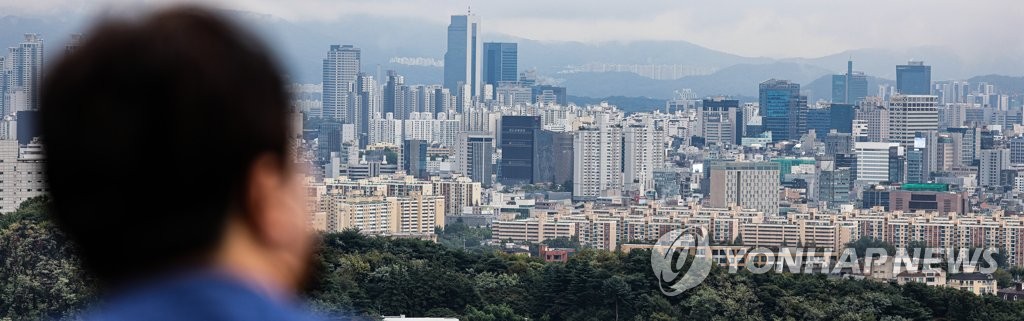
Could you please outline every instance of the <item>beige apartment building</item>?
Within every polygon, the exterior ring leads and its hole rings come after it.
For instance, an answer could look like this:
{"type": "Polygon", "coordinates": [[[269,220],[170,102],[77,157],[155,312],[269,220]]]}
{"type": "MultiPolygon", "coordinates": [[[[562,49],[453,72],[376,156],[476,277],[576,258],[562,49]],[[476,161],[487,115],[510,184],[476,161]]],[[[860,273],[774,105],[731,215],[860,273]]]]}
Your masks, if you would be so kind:
{"type": "MultiPolygon", "coordinates": [[[[307,181],[307,191],[310,201],[311,224],[314,229],[332,232],[355,228],[366,234],[420,237],[432,238],[436,227],[444,227],[447,208],[446,197],[435,194],[435,186],[447,186],[447,180],[437,181],[420,181],[411,176],[396,175],[352,181],[346,178],[326,179],[322,182],[307,181]]],[[[479,184],[476,189],[464,188],[463,198],[479,200],[479,184]]],[[[458,187],[467,184],[456,179],[450,185],[458,187]]]]}
{"type": "Polygon", "coordinates": [[[495,236],[516,241],[538,242],[560,236],[578,236],[582,244],[597,248],[613,250],[630,241],[649,242],[674,229],[700,225],[708,228],[711,244],[741,244],[747,246],[782,247],[794,246],[839,249],[863,236],[870,236],[890,243],[897,247],[906,247],[913,241],[923,241],[932,247],[953,248],[969,247],[995,248],[1006,257],[1009,264],[1024,267],[1024,223],[1020,216],[1005,216],[1001,213],[985,214],[967,214],[924,212],[905,213],[899,211],[861,210],[845,213],[789,213],[786,217],[765,215],[753,209],[704,207],[694,204],[687,206],[667,206],[651,204],[626,207],[620,206],[598,207],[586,202],[582,208],[533,209],[528,219],[498,219],[492,226],[495,236]]]}
{"type": "Polygon", "coordinates": [[[757,209],[768,215],[777,215],[779,208],[779,193],[778,188],[780,180],[780,164],[773,162],[724,162],[711,165],[710,172],[710,182],[709,205],[715,207],[739,206],[757,209]]]}

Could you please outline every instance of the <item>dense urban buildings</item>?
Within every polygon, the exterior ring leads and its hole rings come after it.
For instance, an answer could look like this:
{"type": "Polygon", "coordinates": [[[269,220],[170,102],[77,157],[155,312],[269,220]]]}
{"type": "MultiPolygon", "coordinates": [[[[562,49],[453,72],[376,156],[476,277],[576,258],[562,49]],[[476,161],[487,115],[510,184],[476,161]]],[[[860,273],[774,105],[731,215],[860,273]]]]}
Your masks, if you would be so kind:
{"type": "MultiPolygon", "coordinates": [[[[450,16],[442,62],[434,58],[395,57],[401,61],[428,60],[430,65],[375,65],[363,56],[384,55],[357,44],[335,44],[316,49],[322,53],[320,82],[289,84],[294,161],[309,171],[305,178],[310,225],[331,233],[355,228],[364,234],[434,240],[448,225],[484,230],[489,238],[463,242],[526,248],[544,242],[578,241],[579,246],[622,251],[643,247],[675,228],[700,225],[708,227],[716,254],[746,246],[841,249],[866,236],[900,247],[923,244],[936,247],[985,247],[999,249],[1010,266],[1024,267],[1024,93],[991,79],[932,79],[932,67],[920,61],[887,64],[891,80],[854,69],[852,58],[842,73],[820,72],[818,81],[759,79],[739,94],[732,88],[673,88],[672,98],[641,109],[583,97],[566,77],[586,72],[626,72],[655,79],[676,79],[685,75],[708,75],[716,70],[682,65],[593,63],[562,66],[559,74],[527,64],[519,55],[534,47],[510,42],[486,42],[479,17],[470,13],[450,16]],[[438,79],[423,82],[425,70],[435,72],[438,79]]],[[[42,35],[27,34],[0,58],[0,212],[10,212],[26,199],[46,193],[44,140],[38,137],[36,90],[43,65],[42,35]]],[[[996,293],[987,279],[932,270],[879,277],[896,283],[916,282],[959,288],[980,293],[996,293]]],[[[543,245],[549,260],[564,262],[572,251],[543,245]]],[[[63,49],[76,49],[76,41],[63,49]]]]}

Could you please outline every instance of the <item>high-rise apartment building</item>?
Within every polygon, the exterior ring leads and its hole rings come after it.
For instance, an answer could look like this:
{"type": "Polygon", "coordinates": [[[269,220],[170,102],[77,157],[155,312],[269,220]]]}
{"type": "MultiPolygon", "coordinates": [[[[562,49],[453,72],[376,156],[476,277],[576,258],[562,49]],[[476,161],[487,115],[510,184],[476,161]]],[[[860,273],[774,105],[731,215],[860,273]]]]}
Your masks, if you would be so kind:
{"type": "Polygon", "coordinates": [[[445,201],[446,210],[444,211],[445,215],[458,215],[463,213],[466,207],[473,207],[481,205],[481,183],[473,181],[467,177],[461,176],[450,178],[441,178],[433,175],[430,180],[433,185],[434,194],[442,196],[445,201]]]}
{"type": "Polygon", "coordinates": [[[411,111],[406,108],[406,94],[408,94],[408,88],[404,84],[404,77],[400,75],[394,70],[388,70],[387,76],[382,95],[382,114],[392,113],[396,119],[407,119],[411,111]]]}
{"type": "Polygon", "coordinates": [[[359,146],[362,148],[366,146],[370,139],[370,135],[372,120],[386,116],[382,113],[381,102],[381,97],[377,80],[373,76],[366,73],[361,72],[356,75],[355,92],[348,95],[348,104],[347,118],[346,122],[354,124],[358,135],[359,146]]]}
{"type": "Polygon", "coordinates": [[[664,168],[665,158],[665,129],[657,125],[651,117],[630,117],[626,122],[623,129],[623,186],[625,191],[633,191],[646,192],[654,189],[654,170],[664,168]]]}
{"type": "Polygon", "coordinates": [[[9,55],[5,64],[8,69],[6,90],[7,90],[3,111],[5,115],[21,111],[33,110],[38,108],[38,99],[39,95],[38,88],[41,82],[43,73],[43,39],[37,34],[30,33],[24,35],[24,40],[16,46],[9,48],[9,55]]]}
{"type": "Polygon", "coordinates": [[[463,94],[467,97],[478,97],[481,93],[483,78],[483,44],[479,18],[471,13],[466,15],[452,15],[447,34],[447,50],[444,57],[444,87],[454,91],[461,91],[464,85],[468,86],[468,91],[463,94]]]}
{"type": "Polygon", "coordinates": [[[352,104],[353,93],[356,89],[356,83],[357,77],[360,72],[361,56],[361,50],[351,45],[331,45],[326,57],[323,61],[322,78],[322,113],[324,119],[353,123],[352,104]]]}
{"type": "Polygon", "coordinates": [[[573,178],[573,197],[581,199],[593,199],[605,195],[616,195],[621,192],[622,180],[622,127],[607,114],[600,114],[593,125],[582,128],[575,133],[573,148],[574,153],[573,178]]]}

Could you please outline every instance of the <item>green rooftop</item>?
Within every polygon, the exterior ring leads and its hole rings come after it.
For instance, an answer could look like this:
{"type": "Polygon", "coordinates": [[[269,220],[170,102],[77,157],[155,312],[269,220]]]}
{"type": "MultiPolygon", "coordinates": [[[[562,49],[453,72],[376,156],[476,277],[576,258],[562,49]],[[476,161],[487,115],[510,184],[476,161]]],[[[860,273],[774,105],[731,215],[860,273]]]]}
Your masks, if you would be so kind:
{"type": "Polygon", "coordinates": [[[925,183],[914,183],[910,184],[904,184],[901,186],[901,190],[910,191],[924,191],[947,192],[949,191],[949,184],[925,183]]]}

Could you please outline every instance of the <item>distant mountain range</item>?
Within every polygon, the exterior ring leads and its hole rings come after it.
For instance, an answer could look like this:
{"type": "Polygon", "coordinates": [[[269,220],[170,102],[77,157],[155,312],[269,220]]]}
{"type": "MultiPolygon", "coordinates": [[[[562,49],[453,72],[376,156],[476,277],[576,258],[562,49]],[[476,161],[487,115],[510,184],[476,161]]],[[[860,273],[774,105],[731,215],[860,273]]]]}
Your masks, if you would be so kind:
{"type": "MultiPolygon", "coordinates": [[[[1024,93],[1024,78],[998,75],[1024,75],[1024,62],[1018,53],[992,51],[988,60],[969,60],[941,47],[922,47],[903,49],[857,49],[817,58],[785,58],[745,57],[706,48],[684,41],[651,41],[592,43],[570,42],[546,42],[522,39],[500,34],[484,34],[487,41],[514,41],[519,43],[520,70],[532,68],[551,82],[566,86],[570,95],[582,97],[628,96],[668,99],[676,89],[691,88],[699,95],[756,96],[758,83],[771,78],[787,79],[801,84],[811,100],[828,99],[831,92],[828,75],[845,71],[847,59],[855,59],[855,69],[869,74],[869,93],[874,93],[879,83],[891,83],[895,76],[895,66],[915,58],[933,66],[933,80],[958,79],[993,82],[1001,90],[1024,93]],[[690,76],[674,80],[656,80],[625,72],[592,73],[557,73],[569,66],[590,63],[623,64],[670,64],[713,68],[718,71],[708,75],[690,76]]],[[[372,73],[393,69],[398,70],[410,84],[441,82],[442,69],[436,66],[399,64],[388,62],[392,57],[417,57],[440,59],[445,51],[446,26],[435,22],[405,19],[387,19],[365,16],[349,16],[335,22],[292,22],[267,14],[233,11],[227,13],[264,37],[284,63],[292,82],[319,83],[321,63],[329,44],[353,44],[363,49],[363,70],[372,73]]],[[[0,48],[21,42],[23,33],[34,32],[43,34],[49,54],[56,53],[71,32],[81,32],[86,20],[82,16],[70,15],[59,17],[0,17],[0,48]]]]}

